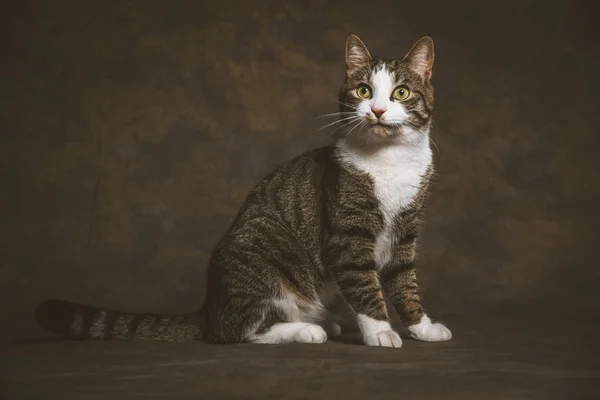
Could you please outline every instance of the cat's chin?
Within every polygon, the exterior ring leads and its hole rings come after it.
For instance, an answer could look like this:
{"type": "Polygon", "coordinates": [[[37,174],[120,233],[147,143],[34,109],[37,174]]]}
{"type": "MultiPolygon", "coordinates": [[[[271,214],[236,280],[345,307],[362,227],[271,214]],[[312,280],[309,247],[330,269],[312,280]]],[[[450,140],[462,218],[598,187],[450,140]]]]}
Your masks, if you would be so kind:
{"type": "Polygon", "coordinates": [[[399,136],[400,132],[395,128],[379,124],[375,124],[370,129],[370,133],[379,138],[384,139],[393,139],[399,136]]]}
{"type": "Polygon", "coordinates": [[[403,133],[401,128],[389,126],[381,124],[375,124],[366,129],[364,132],[369,139],[370,142],[374,142],[383,144],[395,142],[402,141],[403,133]]]}
{"type": "Polygon", "coordinates": [[[389,143],[410,145],[411,144],[419,143],[428,135],[403,126],[393,126],[382,124],[373,124],[365,132],[369,139],[369,141],[376,142],[383,145],[390,144],[389,143]]]}
{"type": "Polygon", "coordinates": [[[386,147],[390,145],[404,144],[409,145],[413,143],[418,142],[422,135],[410,129],[407,130],[403,127],[393,126],[382,124],[372,124],[350,135],[346,132],[341,131],[338,137],[349,143],[359,147],[373,147],[378,148],[382,146],[386,147]]]}

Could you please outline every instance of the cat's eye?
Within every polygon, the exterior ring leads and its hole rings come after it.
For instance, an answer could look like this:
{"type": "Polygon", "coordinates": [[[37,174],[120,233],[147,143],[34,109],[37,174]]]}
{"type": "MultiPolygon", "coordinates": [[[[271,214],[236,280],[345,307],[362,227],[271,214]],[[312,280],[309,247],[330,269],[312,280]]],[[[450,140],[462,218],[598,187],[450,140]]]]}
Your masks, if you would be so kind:
{"type": "Polygon", "coordinates": [[[393,95],[394,99],[398,100],[399,101],[403,101],[407,99],[410,95],[410,91],[408,88],[404,87],[399,87],[394,90],[393,95]]]}
{"type": "Polygon", "coordinates": [[[371,89],[367,86],[361,86],[356,89],[356,93],[359,98],[363,99],[367,99],[371,98],[371,89]]]}

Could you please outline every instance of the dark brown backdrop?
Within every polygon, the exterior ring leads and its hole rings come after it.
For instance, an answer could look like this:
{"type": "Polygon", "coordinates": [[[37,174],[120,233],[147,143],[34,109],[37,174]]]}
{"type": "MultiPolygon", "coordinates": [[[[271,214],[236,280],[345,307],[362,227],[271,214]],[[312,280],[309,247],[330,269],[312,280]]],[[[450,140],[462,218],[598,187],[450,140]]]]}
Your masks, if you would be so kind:
{"type": "Polygon", "coordinates": [[[181,312],[198,308],[203,302],[207,257],[251,187],[277,164],[305,150],[328,143],[327,131],[316,132],[313,117],[337,110],[334,98],[344,70],[344,40],[350,31],[361,36],[375,55],[402,56],[419,36],[431,33],[436,43],[436,123],[434,133],[439,178],[435,188],[419,254],[427,307],[438,315],[496,311],[548,313],[559,316],[598,315],[598,224],[600,145],[597,93],[600,65],[598,54],[597,7],[590,1],[496,1],[344,1],[342,7],[328,1],[57,1],[22,1],[3,10],[0,112],[2,197],[0,295],[2,334],[34,333],[30,312],[38,301],[50,296],[136,311],[181,312]]]}

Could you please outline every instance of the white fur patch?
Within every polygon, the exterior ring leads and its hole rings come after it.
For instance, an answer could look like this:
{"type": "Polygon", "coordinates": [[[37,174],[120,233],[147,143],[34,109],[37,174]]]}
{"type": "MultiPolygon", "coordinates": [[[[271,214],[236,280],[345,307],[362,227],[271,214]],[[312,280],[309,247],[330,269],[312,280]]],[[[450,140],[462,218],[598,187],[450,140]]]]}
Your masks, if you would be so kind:
{"type": "Polygon", "coordinates": [[[358,314],[357,317],[358,324],[362,334],[365,344],[370,346],[393,347],[401,347],[402,343],[400,336],[395,332],[387,321],[378,321],[363,314],[358,314]]]}
{"type": "Polygon", "coordinates": [[[262,324],[264,320],[264,316],[258,321],[246,330],[245,336],[250,341],[256,343],[285,343],[294,342],[321,343],[319,340],[321,333],[325,334],[324,342],[327,337],[323,328],[316,324],[323,323],[327,317],[327,309],[322,303],[327,299],[334,295],[337,290],[335,285],[330,284],[325,286],[320,296],[311,301],[304,300],[282,285],[278,296],[270,300],[273,305],[283,312],[286,322],[273,325],[273,326],[267,333],[260,335],[255,334],[262,324]],[[310,325],[319,328],[308,328],[299,333],[300,337],[294,337],[296,330],[305,328],[310,325]],[[315,341],[309,338],[309,333],[313,335],[315,341]]]}
{"type": "Polygon", "coordinates": [[[366,120],[374,120],[375,116],[372,110],[377,109],[386,111],[382,115],[380,121],[384,123],[388,123],[392,120],[402,120],[407,118],[408,116],[401,104],[391,100],[391,96],[394,89],[395,78],[387,70],[383,65],[372,72],[370,83],[373,89],[373,94],[371,98],[362,101],[357,104],[356,112],[358,116],[366,120]]]}
{"type": "Polygon", "coordinates": [[[357,314],[357,320],[361,331],[364,336],[371,336],[381,332],[386,331],[392,330],[390,323],[386,321],[379,321],[367,316],[363,314],[357,314]]]}
{"type": "Polygon", "coordinates": [[[253,343],[262,344],[279,344],[296,342],[301,343],[324,343],[327,339],[327,334],[320,326],[313,324],[301,322],[291,322],[287,323],[281,323],[273,325],[265,334],[255,335],[249,340],[253,343]]]}
{"type": "Polygon", "coordinates": [[[399,102],[392,100],[392,95],[395,88],[399,86],[402,82],[398,82],[394,73],[390,73],[384,65],[374,70],[371,76],[370,81],[373,91],[372,97],[361,101],[357,104],[356,111],[357,116],[370,123],[377,121],[376,117],[372,110],[382,110],[384,111],[379,120],[380,123],[391,126],[398,125],[402,125],[404,140],[410,142],[423,135],[411,128],[411,124],[406,123],[409,117],[403,105],[399,102]]]}
{"type": "Polygon", "coordinates": [[[301,299],[288,289],[283,286],[281,288],[279,297],[272,300],[272,303],[285,313],[287,322],[320,322],[326,317],[326,309],[319,298],[318,298],[311,302],[301,299]]]}
{"type": "MultiPolygon", "coordinates": [[[[388,110],[392,103],[390,98],[394,88],[394,77],[388,72],[386,68],[382,66],[371,74],[371,84],[374,91],[373,96],[370,100],[370,106],[375,109],[388,110]]],[[[385,112],[383,116],[385,120],[385,112]]]]}
{"type": "Polygon", "coordinates": [[[427,315],[423,315],[419,323],[411,326],[407,328],[411,332],[411,336],[418,340],[430,342],[448,341],[452,338],[452,334],[450,330],[442,324],[438,323],[432,323],[430,319],[427,315]]]}
{"type": "Polygon", "coordinates": [[[409,143],[401,141],[391,143],[384,146],[363,148],[349,145],[346,141],[337,142],[338,153],[342,161],[351,165],[370,176],[373,180],[375,185],[375,195],[378,200],[384,220],[384,230],[377,236],[374,252],[374,258],[378,269],[383,268],[390,260],[394,241],[392,223],[395,217],[400,211],[411,203],[419,190],[423,176],[432,162],[432,152],[429,145],[429,138],[427,134],[421,134],[416,140],[409,143]]]}

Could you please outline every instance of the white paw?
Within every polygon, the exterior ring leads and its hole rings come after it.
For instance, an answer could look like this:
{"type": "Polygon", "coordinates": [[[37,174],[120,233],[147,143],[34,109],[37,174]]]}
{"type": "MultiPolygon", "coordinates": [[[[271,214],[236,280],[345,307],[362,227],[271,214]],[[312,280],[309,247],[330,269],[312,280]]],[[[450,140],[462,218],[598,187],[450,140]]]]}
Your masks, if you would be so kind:
{"type": "Polygon", "coordinates": [[[302,328],[301,328],[295,332],[293,337],[295,342],[304,343],[324,343],[327,339],[327,335],[323,328],[317,325],[309,324],[302,328]]]}
{"type": "Polygon", "coordinates": [[[387,330],[389,331],[384,331],[365,337],[364,341],[366,345],[371,346],[389,347],[400,348],[402,345],[402,341],[398,333],[392,330],[387,330]]]}
{"type": "Polygon", "coordinates": [[[442,324],[438,323],[431,323],[431,321],[425,314],[419,323],[411,326],[407,329],[411,332],[412,337],[418,340],[430,342],[435,342],[448,341],[452,338],[452,334],[450,330],[442,324]]]}
{"type": "Polygon", "coordinates": [[[357,314],[357,321],[360,329],[363,335],[363,339],[366,345],[370,346],[393,347],[399,348],[402,344],[400,336],[392,328],[389,322],[387,321],[376,320],[363,314],[357,314]]]}

